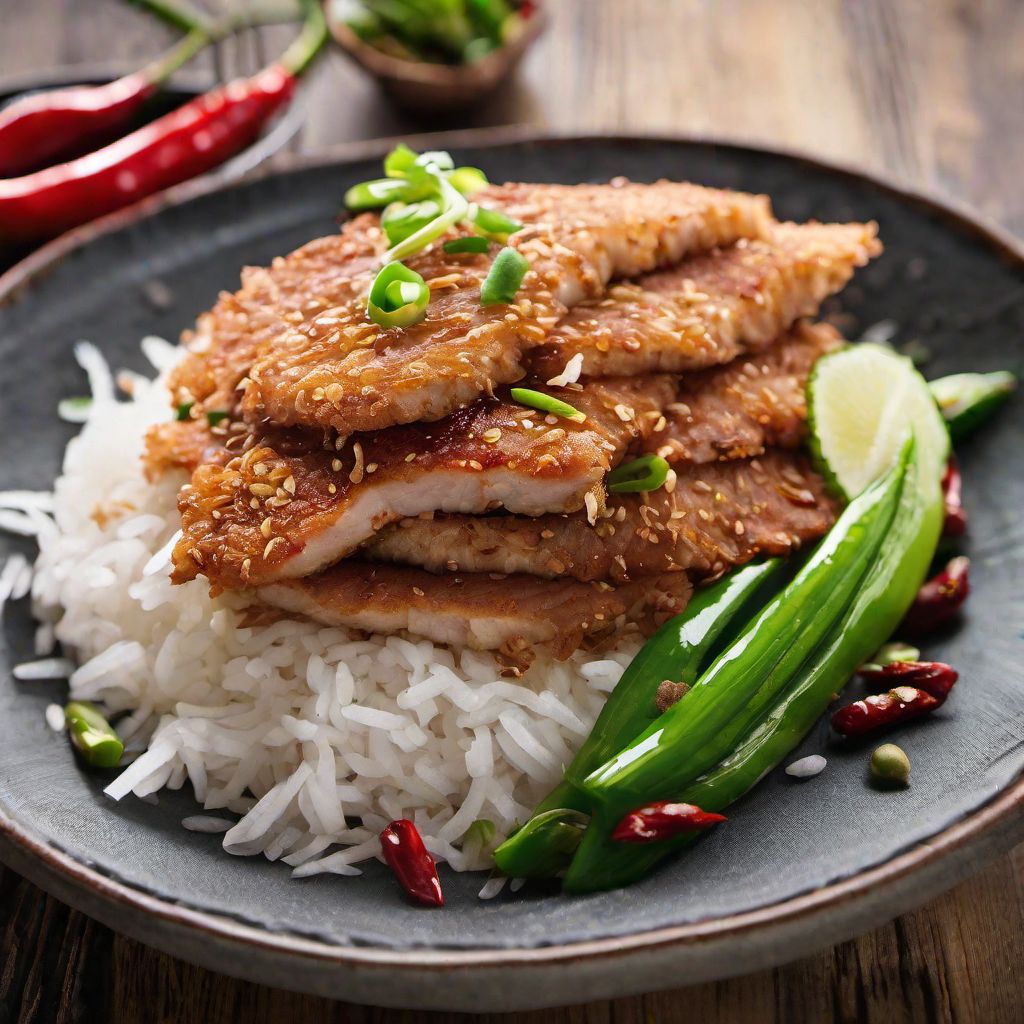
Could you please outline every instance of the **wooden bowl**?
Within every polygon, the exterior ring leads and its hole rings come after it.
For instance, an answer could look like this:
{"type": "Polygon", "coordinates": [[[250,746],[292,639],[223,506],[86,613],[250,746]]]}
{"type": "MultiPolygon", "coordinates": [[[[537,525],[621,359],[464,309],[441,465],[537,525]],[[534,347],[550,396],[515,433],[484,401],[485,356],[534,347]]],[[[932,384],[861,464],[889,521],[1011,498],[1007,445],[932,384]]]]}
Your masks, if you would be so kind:
{"type": "Polygon", "coordinates": [[[360,39],[334,12],[334,5],[327,0],[325,12],[333,37],[351,60],[375,78],[384,92],[402,109],[417,113],[447,113],[470,108],[487,99],[513,74],[526,52],[547,25],[543,8],[536,8],[525,22],[519,35],[500,49],[469,65],[450,65],[404,60],[385,53],[360,39]]]}

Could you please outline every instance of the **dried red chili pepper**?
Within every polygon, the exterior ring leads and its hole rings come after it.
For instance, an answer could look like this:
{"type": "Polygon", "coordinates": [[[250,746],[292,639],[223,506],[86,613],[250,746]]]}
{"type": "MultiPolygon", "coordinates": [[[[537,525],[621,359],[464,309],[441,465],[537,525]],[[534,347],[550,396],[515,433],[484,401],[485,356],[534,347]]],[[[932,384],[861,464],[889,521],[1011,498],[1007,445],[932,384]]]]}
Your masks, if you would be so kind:
{"type": "Polygon", "coordinates": [[[637,809],[625,815],[616,826],[611,837],[613,841],[629,843],[645,843],[668,839],[679,835],[703,831],[727,819],[722,815],[704,811],[695,805],[668,801],[661,801],[637,809]]]}
{"type": "Polygon", "coordinates": [[[955,458],[951,457],[947,465],[942,481],[945,515],[943,530],[944,536],[960,536],[965,533],[967,526],[967,515],[962,503],[962,479],[955,458]]]}
{"type": "Polygon", "coordinates": [[[144,104],[167,78],[200,50],[210,38],[204,31],[192,32],[162,59],[139,71],[100,86],[78,86],[37,93],[16,100],[0,111],[0,177],[19,175],[86,153],[96,145],[108,142],[130,126],[144,104]]]}
{"type": "Polygon", "coordinates": [[[444,900],[434,860],[425,847],[416,826],[407,819],[399,819],[390,823],[380,834],[380,842],[383,856],[409,897],[426,906],[444,906],[444,900]]]}
{"type": "Polygon", "coordinates": [[[891,685],[907,685],[923,690],[941,702],[945,700],[953,686],[958,681],[958,672],[948,664],[935,662],[905,661],[891,663],[879,669],[862,669],[860,673],[867,681],[891,685]]]}
{"type": "Polygon", "coordinates": [[[298,76],[309,64],[328,37],[322,11],[316,0],[303,0],[309,12],[303,34],[278,62],[250,78],[233,81],[191,102],[102,149],[73,161],[17,178],[0,180],[0,243],[44,240],[209,170],[250,144],[273,114],[290,101],[298,76]]]}
{"type": "Polygon", "coordinates": [[[834,730],[844,736],[861,736],[889,726],[921,716],[940,706],[942,701],[920,688],[912,686],[898,686],[887,693],[871,696],[841,708],[832,715],[831,723],[834,730]]]}
{"type": "Polygon", "coordinates": [[[916,636],[930,633],[954,617],[969,594],[969,558],[960,556],[951,560],[942,571],[922,586],[904,620],[902,628],[916,636]]]}

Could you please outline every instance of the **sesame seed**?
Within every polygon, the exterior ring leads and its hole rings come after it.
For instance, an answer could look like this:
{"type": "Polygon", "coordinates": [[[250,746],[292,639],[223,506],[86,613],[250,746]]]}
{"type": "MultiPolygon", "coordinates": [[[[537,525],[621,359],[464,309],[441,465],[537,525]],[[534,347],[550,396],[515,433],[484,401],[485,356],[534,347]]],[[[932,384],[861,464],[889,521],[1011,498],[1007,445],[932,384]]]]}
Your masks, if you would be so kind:
{"type": "Polygon", "coordinates": [[[260,530],[263,536],[270,538],[272,531],[272,519],[269,515],[260,523],[260,530]]]}
{"type": "Polygon", "coordinates": [[[489,444],[494,444],[501,438],[501,432],[500,428],[495,427],[487,430],[481,435],[483,441],[489,444]]]}

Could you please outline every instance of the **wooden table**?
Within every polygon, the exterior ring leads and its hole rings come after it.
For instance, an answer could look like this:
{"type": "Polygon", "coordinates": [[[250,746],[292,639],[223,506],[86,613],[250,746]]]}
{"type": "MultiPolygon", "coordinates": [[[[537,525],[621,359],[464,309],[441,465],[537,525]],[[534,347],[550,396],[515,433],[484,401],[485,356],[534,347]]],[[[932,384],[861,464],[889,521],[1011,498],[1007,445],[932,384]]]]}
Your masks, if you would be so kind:
{"type": "MultiPolygon", "coordinates": [[[[551,130],[702,133],[789,147],[879,170],[913,185],[961,198],[1011,230],[1024,235],[1024,5],[1017,0],[575,0],[550,0],[551,30],[529,57],[517,84],[490,106],[457,126],[528,122],[551,130]]],[[[1024,944],[1024,851],[1023,846],[934,903],[859,939],[774,971],[647,997],[493,1019],[520,1022],[661,1022],[960,1021],[1011,1024],[1024,1018],[1020,965],[1024,944]]],[[[248,985],[172,959],[127,940],[63,906],[8,871],[0,871],[0,1022],[275,1022],[409,1022],[446,1016],[373,1010],[248,985]]],[[[0,70],[5,74],[63,65],[122,59],[138,64],[168,43],[171,35],[115,0],[8,0],[0,29],[0,70]]],[[[414,124],[386,108],[370,84],[333,53],[310,81],[310,117],[301,142],[303,148],[447,125],[414,124]]],[[[267,43],[271,53],[283,31],[275,29],[267,43]]]]}

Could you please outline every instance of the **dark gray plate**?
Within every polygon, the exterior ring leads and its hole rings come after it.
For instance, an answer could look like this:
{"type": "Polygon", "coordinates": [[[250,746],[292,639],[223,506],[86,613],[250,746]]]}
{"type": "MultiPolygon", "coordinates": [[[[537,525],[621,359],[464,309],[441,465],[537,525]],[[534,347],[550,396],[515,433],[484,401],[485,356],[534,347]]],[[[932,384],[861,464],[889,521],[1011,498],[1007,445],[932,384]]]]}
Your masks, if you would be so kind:
{"type": "MultiPolygon", "coordinates": [[[[1020,693],[1024,601],[1021,594],[1024,412],[1017,401],[961,453],[971,525],[974,594],[967,623],[929,645],[928,654],[960,666],[964,679],[944,710],[899,736],[914,765],[914,785],[902,792],[880,794],[865,786],[866,751],[835,745],[822,722],[801,750],[826,752],[830,763],[824,775],[800,785],[777,770],[730,813],[730,821],[665,870],[627,891],[575,899],[532,889],[485,904],[475,898],[483,878],[444,876],[448,908],[428,913],[403,904],[386,872],[372,865],[364,878],[291,881],[286,867],[223,855],[217,838],[186,833],[178,822],[195,808],[186,794],[162,795],[159,806],[103,798],[103,779],[78,770],[64,740],[45,727],[42,709],[62,693],[61,685],[13,683],[8,666],[31,656],[31,623],[24,607],[10,609],[0,642],[0,851],[13,865],[113,926],[204,964],[273,983],[375,1003],[494,1009],[567,1002],[739,972],[792,958],[884,919],[952,882],[1022,834],[1024,723],[1020,693]]],[[[80,336],[94,340],[115,364],[143,368],[137,340],[148,332],[173,337],[224,288],[235,286],[241,264],[261,263],[331,229],[346,186],[377,174],[380,144],[215,190],[188,188],[176,203],[148,203],[148,216],[130,212],[47,248],[0,281],[0,423],[7,439],[3,487],[49,488],[71,430],[53,417],[58,399],[84,389],[70,346],[80,336]],[[153,281],[174,295],[172,309],[153,305],[153,281]]],[[[767,192],[783,218],[878,219],[888,251],[843,296],[851,333],[885,318],[898,322],[897,342],[921,341],[931,351],[927,373],[1021,367],[1024,360],[1024,265],[1018,250],[959,214],[860,176],[787,155],[701,142],[643,139],[530,139],[493,135],[475,148],[459,138],[441,140],[462,160],[481,165],[492,178],[576,182],[624,174],[642,181],[664,176],[767,192]]]]}

